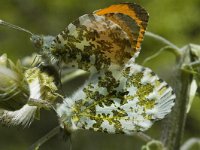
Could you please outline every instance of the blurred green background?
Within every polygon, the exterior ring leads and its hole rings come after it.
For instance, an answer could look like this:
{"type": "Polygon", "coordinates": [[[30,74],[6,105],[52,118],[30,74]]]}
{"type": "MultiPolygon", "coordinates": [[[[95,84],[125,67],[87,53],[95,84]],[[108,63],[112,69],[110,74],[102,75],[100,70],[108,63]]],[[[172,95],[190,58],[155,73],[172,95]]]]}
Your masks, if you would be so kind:
{"type": "MultiPolygon", "coordinates": [[[[59,0],[54,1],[40,0],[0,0],[0,19],[7,21],[25,28],[36,34],[52,35],[56,35],[66,27],[69,23],[85,13],[89,13],[101,8],[103,8],[115,3],[126,2],[122,0],[59,0]]],[[[200,44],[200,0],[143,0],[127,1],[129,2],[136,2],[142,5],[150,14],[150,18],[148,26],[148,30],[164,37],[180,47],[190,43],[200,44]]],[[[41,111],[41,121],[36,121],[28,128],[9,128],[0,126],[0,150],[25,150],[38,139],[58,124],[56,116],[54,112],[41,111]]],[[[80,131],[72,135],[73,150],[94,150],[92,149],[100,150],[131,150],[129,149],[135,150],[139,149],[145,143],[133,137],[122,135],[110,135],[101,133],[97,133],[89,131],[80,131]]],[[[35,50],[29,40],[30,36],[25,33],[4,27],[0,25],[0,54],[7,53],[9,57],[15,60],[31,54],[35,50]]],[[[157,58],[145,65],[151,68],[164,79],[173,84],[170,78],[172,72],[172,68],[174,64],[174,58],[172,54],[168,53],[163,53],[157,58]]],[[[190,137],[200,137],[200,108],[199,110],[200,100],[195,100],[190,111],[187,119],[184,140],[188,139],[190,137]]],[[[142,45],[142,52],[137,60],[140,64],[144,59],[158,51],[163,45],[148,37],[146,37],[142,45]]],[[[68,149],[68,144],[63,140],[63,136],[61,133],[41,147],[41,150],[53,150],[57,149],[61,150],[68,149]]],[[[161,126],[161,121],[158,121],[147,133],[155,138],[159,138],[162,129],[161,126]]],[[[69,93],[75,89],[81,82],[82,84],[84,79],[80,78],[69,82],[68,86],[65,90],[69,93]]],[[[194,146],[192,150],[197,150],[198,146],[194,146]]]]}

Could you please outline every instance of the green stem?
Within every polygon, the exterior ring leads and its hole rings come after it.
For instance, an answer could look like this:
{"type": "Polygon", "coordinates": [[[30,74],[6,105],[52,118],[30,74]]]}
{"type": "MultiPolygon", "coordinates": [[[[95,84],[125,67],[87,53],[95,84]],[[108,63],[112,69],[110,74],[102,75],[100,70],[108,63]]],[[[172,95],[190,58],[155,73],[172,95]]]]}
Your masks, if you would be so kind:
{"type": "Polygon", "coordinates": [[[148,61],[152,60],[160,55],[162,52],[166,51],[173,52],[171,53],[175,54],[175,56],[180,56],[180,53],[177,55],[176,50],[175,50],[170,46],[166,46],[162,48],[159,50],[159,51],[147,58],[143,61],[142,65],[146,64],[148,61]]]}
{"type": "Polygon", "coordinates": [[[30,150],[38,150],[41,145],[42,145],[54,136],[60,132],[60,126],[58,126],[56,127],[49,132],[44,136],[34,143],[29,149],[30,150]]]}
{"type": "Polygon", "coordinates": [[[158,35],[147,31],[145,34],[147,36],[157,40],[161,42],[162,43],[163,43],[172,47],[178,55],[180,54],[179,50],[180,52],[180,48],[177,47],[177,46],[166,39],[158,35]]]}

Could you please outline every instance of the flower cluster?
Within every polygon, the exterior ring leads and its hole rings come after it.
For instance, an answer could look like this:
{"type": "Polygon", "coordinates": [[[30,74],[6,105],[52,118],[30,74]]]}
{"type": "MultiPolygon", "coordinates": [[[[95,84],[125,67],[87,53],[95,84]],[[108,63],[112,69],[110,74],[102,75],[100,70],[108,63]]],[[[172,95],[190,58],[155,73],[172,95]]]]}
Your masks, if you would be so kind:
{"type": "Polygon", "coordinates": [[[24,68],[19,61],[15,64],[10,60],[9,60],[5,54],[0,57],[0,82],[1,80],[0,89],[0,111],[1,113],[0,118],[0,122],[5,125],[20,125],[27,126],[32,122],[34,118],[38,118],[39,114],[39,108],[51,108],[54,102],[58,95],[56,94],[57,88],[54,83],[53,78],[44,72],[41,72],[40,69],[35,67],[27,69],[24,68]]]}

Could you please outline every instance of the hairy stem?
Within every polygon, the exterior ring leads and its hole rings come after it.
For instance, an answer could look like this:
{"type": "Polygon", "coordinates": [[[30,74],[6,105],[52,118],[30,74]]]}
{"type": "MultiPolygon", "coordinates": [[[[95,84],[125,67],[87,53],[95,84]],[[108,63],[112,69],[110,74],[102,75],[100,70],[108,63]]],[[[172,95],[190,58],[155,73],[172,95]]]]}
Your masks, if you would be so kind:
{"type": "Polygon", "coordinates": [[[176,94],[177,99],[176,97],[175,105],[171,113],[165,120],[163,124],[164,129],[162,130],[161,139],[161,140],[167,148],[169,150],[176,150],[180,149],[180,146],[184,131],[185,122],[187,114],[187,103],[188,105],[190,87],[192,80],[192,75],[186,72],[185,72],[181,69],[183,64],[189,64],[191,61],[190,51],[189,51],[188,47],[185,47],[181,49],[182,54],[177,59],[177,64],[174,72],[174,76],[172,77],[172,81],[174,81],[174,85],[172,85],[174,89],[176,94]]]}

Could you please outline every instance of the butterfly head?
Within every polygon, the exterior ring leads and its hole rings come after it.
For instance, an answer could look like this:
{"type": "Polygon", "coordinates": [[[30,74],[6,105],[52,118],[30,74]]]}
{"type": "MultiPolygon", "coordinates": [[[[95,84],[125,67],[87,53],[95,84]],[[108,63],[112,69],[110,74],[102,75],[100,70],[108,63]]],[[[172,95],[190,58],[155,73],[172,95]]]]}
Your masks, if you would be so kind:
{"type": "Polygon", "coordinates": [[[31,43],[32,42],[36,49],[40,51],[41,57],[42,55],[43,60],[49,64],[50,63],[52,64],[53,63],[52,58],[53,60],[53,57],[50,51],[51,45],[54,39],[54,37],[52,36],[35,35],[32,35],[30,39],[31,43]]]}
{"type": "Polygon", "coordinates": [[[32,35],[30,39],[30,40],[37,49],[41,51],[49,51],[49,50],[54,39],[54,37],[52,36],[35,35],[32,35]]]}

